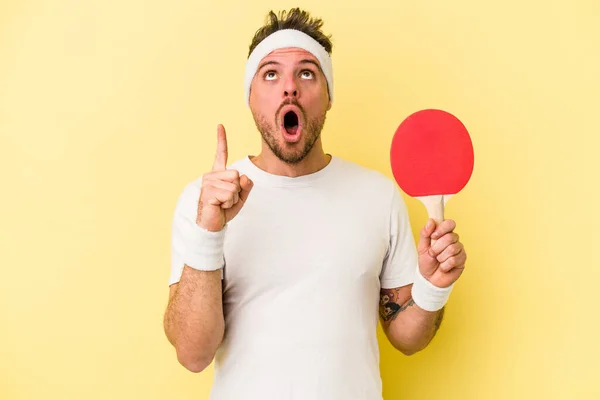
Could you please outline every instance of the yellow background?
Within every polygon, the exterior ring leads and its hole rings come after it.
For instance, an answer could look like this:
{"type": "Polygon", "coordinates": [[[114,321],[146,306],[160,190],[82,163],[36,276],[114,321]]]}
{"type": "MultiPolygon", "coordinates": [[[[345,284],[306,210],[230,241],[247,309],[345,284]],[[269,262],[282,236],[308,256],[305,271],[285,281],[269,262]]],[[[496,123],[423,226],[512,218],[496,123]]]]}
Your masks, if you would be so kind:
{"type": "MultiPolygon", "coordinates": [[[[162,317],[167,300],[171,219],[175,201],[185,184],[210,168],[214,154],[217,123],[224,123],[229,137],[230,161],[259,150],[259,137],[243,99],[242,75],[249,42],[268,10],[299,5],[324,18],[326,32],[334,34],[335,101],[323,133],[326,150],[390,175],[388,154],[391,136],[403,117],[421,108],[437,107],[456,113],[470,130],[475,148],[475,169],[468,187],[448,203],[446,217],[455,219],[469,255],[467,269],[453,293],[442,329],[427,350],[409,358],[391,349],[380,332],[385,399],[600,399],[598,208],[600,59],[600,4],[596,1],[363,1],[359,2],[287,1],[159,1],[3,0],[0,4],[0,229],[0,398],[13,400],[64,399],[207,399],[213,367],[196,376],[180,366],[162,331],[162,317]]],[[[416,234],[426,219],[425,209],[417,200],[406,198],[416,234]]]]}

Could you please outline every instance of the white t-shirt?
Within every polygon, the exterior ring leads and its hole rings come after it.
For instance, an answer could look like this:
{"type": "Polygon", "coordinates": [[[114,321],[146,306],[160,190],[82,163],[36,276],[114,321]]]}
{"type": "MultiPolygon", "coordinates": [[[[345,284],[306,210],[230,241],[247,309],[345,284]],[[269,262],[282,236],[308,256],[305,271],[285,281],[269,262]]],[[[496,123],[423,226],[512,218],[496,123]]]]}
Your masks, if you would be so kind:
{"type": "MultiPolygon", "coordinates": [[[[412,283],[417,266],[417,253],[405,204],[394,181],[380,173],[333,156],[329,164],[318,172],[296,178],[273,175],[258,168],[246,157],[229,166],[252,179],[254,186],[243,209],[227,226],[224,247],[225,266],[223,272],[225,337],[214,359],[215,375],[210,400],[360,400],[382,399],[377,330],[380,289],[399,287],[412,283]]],[[[177,203],[173,223],[171,284],[179,281],[183,269],[184,237],[195,222],[201,182],[199,178],[185,187],[177,203]]]]}

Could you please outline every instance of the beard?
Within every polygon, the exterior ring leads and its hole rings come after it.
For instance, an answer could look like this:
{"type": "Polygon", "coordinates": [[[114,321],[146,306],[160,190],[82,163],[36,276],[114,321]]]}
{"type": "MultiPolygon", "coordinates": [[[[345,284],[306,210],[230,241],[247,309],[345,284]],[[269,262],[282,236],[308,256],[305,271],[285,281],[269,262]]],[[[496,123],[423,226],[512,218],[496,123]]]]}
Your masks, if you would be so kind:
{"type": "Polygon", "coordinates": [[[326,111],[321,115],[308,119],[301,105],[291,99],[283,102],[276,112],[272,123],[263,115],[253,113],[256,126],[265,142],[276,157],[282,161],[289,164],[296,164],[302,161],[308,155],[319,138],[326,119],[326,111]],[[302,116],[301,120],[305,122],[302,127],[302,138],[299,142],[291,144],[287,144],[282,140],[278,139],[281,137],[279,116],[281,108],[287,104],[292,104],[298,107],[302,116]]]}

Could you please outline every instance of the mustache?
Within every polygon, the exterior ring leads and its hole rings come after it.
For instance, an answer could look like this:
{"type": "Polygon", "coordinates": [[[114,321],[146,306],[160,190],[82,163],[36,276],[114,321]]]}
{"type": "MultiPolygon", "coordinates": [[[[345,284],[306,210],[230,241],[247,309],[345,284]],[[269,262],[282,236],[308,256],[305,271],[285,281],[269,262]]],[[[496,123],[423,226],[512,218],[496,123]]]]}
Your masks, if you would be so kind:
{"type": "Polygon", "coordinates": [[[288,98],[281,103],[277,110],[276,115],[279,115],[280,112],[283,107],[287,105],[294,105],[299,108],[300,112],[304,115],[305,115],[305,112],[302,106],[298,103],[296,99],[290,98],[288,98]]]}

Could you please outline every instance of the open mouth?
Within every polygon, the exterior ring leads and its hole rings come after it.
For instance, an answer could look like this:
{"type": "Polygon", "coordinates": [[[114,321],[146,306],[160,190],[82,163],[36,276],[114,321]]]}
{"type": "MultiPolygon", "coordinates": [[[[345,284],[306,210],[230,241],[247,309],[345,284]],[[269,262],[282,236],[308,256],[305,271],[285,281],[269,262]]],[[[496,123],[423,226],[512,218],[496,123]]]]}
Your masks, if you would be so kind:
{"type": "Polygon", "coordinates": [[[298,116],[294,111],[288,111],[284,116],[283,122],[284,128],[288,134],[293,135],[297,133],[299,125],[299,121],[298,116]]]}

